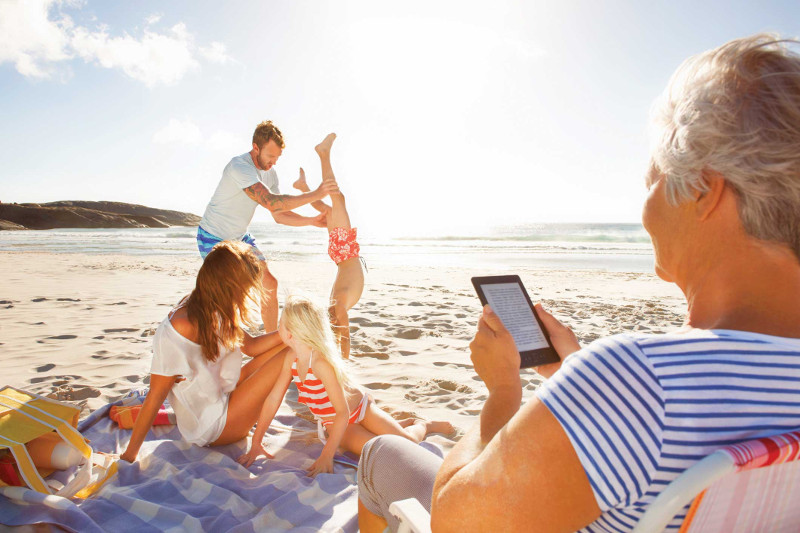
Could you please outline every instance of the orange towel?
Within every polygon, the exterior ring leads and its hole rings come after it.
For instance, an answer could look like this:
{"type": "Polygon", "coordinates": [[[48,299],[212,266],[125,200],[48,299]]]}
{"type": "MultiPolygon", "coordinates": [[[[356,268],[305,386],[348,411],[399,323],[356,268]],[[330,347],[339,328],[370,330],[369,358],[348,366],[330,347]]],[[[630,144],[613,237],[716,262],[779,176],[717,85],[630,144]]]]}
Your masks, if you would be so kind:
{"type": "MultiPolygon", "coordinates": [[[[112,406],[109,413],[109,417],[123,429],[132,429],[143,405],[139,404],[137,405],[118,405],[112,406]]],[[[153,425],[167,425],[174,424],[174,413],[167,410],[163,404],[155,416],[153,425]]]]}

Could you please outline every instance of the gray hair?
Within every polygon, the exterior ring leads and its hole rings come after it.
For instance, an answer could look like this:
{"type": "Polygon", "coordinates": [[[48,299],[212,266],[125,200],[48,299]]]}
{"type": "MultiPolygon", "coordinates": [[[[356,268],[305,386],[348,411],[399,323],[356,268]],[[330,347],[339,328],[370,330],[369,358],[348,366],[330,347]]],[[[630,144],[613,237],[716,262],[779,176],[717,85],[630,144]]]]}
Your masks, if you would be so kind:
{"type": "Polygon", "coordinates": [[[666,177],[668,198],[674,205],[686,200],[694,193],[708,190],[702,172],[712,170],[720,173],[737,194],[739,215],[745,231],[754,238],[789,245],[796,256],[800,259],[800,55],[787,47],[799,41],[779,39],[776,35],[758,34],[750,37],[735,40],[686,60],[673,75],[667,88],[654,105],[651,116],[653,131],[652,161],[655,170],[666,177]]]}

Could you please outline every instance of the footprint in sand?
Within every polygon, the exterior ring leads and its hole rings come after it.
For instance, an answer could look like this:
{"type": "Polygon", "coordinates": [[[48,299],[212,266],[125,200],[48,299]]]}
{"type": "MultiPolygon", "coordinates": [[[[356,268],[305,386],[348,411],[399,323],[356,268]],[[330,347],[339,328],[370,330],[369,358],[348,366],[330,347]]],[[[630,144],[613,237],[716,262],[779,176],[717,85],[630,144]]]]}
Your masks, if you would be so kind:
{"type": "Polygon", "coordinates": [[[109,353],[107,350],[101,350],[96,352],[92,355],[90,356],[94,359],[105,360],[110,358],[109,353]]]}
{"type": "Polygon", "coordinates": [[[37,340],[37,343],[41,343],[43,344],[47,342],[45,341],[52,340],[69,340],[77,338],[77,336],[75,335],[59,335],[55,336],[46,337],[43,339],[37,340]]]}
{"type": "Polygon", "coordinates": [[[13,302],[9,300],[0,300],[0,305],[12,304],[13,302]]]}
{"type": "Polygon", "coordinates": [[[75,375],[58,375],[56,376],[40,376],[32,378],[28,380],[31,384],[35,384],[47,381],[53,380],[51,385],[56,386],[62,385],[76,379],[81,379],[81,376],[75,375]]]}
{"type": "Polygon", "coordinates": [[[101,394],[101,390],[92,387],[81,385],[60,385],[47,396],[62,401],[79,401],[86,400],[90,398],[98,398],[101,394]]]}
{"type": "Polygon", "coordinates": [[[416,301],[413,301],[407,304],[409,306],[423,306],[424,304],[420,302],[416,301]]]}
{"type": "Polygon", "coordinates": [[[357,324],[364,327],[386,327],[386,324],[371,321],[369,318],[363,317],[354,317],[350,319],[351,323],[357,324]]]}
{"type": "Polygon", "coordinates": [[[104,329],[103,332],[106,333],[127,333],[134,332],[138,331],[138,328],[111,328],[107,329],[104,329]]]}
{"type": "Polygon", "coordinates": [[[384,390],[390,388],[392,385],[388,383],[374,382],[376,383],[370,383],[363,385],[366,387],[372,390],[384,390]]]}
{"type": "Polygon", "coordinates": [[[46,372],[53,369],[56,365],[51,363],[50,364],[46,364],[35,368],[36,372],[46,372]]]}
{"type": "Polygon", "coordinates": [[[405,329],[398,332],[394,334],[395,337],[409,340],[418,339],[422,336],[423,332],[421,329],[412,328],[410,329],[405,329]]]}
{"type": "Polygon", "coordinates": [[[108,304],[105,305],[126,305],[129,303],[122,301],[120,302],[116,302],[108,304]]]}
{"type": "Polygon", "coordinates": [[[366,357],[381,360],[389,360],[389,355],[384,353],[378,352],[361,352],[359,353],[352,353],[351,355],[354,357],[366,357]]]}
{"type": "Polygon", "coordinates": [[[46,301],[49,299],[44,297],[39,297],[31,300],[33,302],[39,302],[46,301]]]}
{"type": "Polygon", "coordinates": [[[434,362],[433,365],[441,367],[446,366],[450,368],[455,368],[471,369],[475,368],[471,365],[458,363],[442,362],[434,362]]]}
{"type": "Polygon", "coordinates": [[[398,353],[402,356],[406,356],[415,355],[419,352],[404,350],[399,350],[398,353]]]}
{"type": "Polygon", "coordinates": [[[78,302],[82,301],[80,299],[66,298],[58,298],[57,301],[64,302],[78,302]]]}

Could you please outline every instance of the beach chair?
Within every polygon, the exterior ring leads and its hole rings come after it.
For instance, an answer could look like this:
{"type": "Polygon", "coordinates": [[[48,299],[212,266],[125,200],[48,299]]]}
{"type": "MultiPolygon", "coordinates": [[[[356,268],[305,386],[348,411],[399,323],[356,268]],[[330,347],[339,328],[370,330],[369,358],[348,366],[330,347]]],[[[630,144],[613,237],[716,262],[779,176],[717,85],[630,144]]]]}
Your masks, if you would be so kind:
{"type": "Polygon", "coordinates": [[[415,497],[403,500],[397,501],[390,504],[389,510],[392,515],[398,518],[400,522],[396,533],[431,533],[430,520],[430,514],[415,497]]]}
{"type": "Polygon", "coordinates": [[[717,450],[681,474],[651,504],[633,531],[637,533],[661,533],[673,517],[691,501],[691,505],[679,533],[703,532],[714,533],[800,531],[800,460],[800,430],[774,436],[756,439],[717,450]]]}
{"type": "MultiPolygon", "coordinates": [[[[788,433],[744,442],[717,450],[682,473],[648,506],[647,510],[634,529],[633,533],[661,533],[676,514],[692,502],[679,533],[800,532],[800,434],[800,429],[788,433]]],[[[400,520],[399,533],[430,533],[430,516],[418,501],[414,498],[391,503],[390,512],[400,520]]]]}

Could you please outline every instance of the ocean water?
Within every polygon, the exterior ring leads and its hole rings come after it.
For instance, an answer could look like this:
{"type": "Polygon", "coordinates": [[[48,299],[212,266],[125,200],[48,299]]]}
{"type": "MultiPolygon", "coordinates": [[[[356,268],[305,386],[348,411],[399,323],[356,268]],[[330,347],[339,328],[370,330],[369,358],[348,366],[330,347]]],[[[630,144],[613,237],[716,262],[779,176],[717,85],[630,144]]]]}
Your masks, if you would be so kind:
{"type": "MultiPolygon", "coordinates": [[[[520,224],[466,232],[392,237],[358,230],[362,254],[370,265],[459,266],[491,269],[528,268],[638,272],[653,272],[653,253],[649,237],[640,224],[520,224]]],[[[196,228],[173,227],[165,229],[68,229],[29,231],[0,231],[0,251],[36,251],[64,253],[153,255],[198,255],[195,239],[196,228]]],[[[300,260],[327,261],[327,232],[318,228],[295,228],[257,221],[249,228],[262,250],[273,260],[300,260]]]]}

